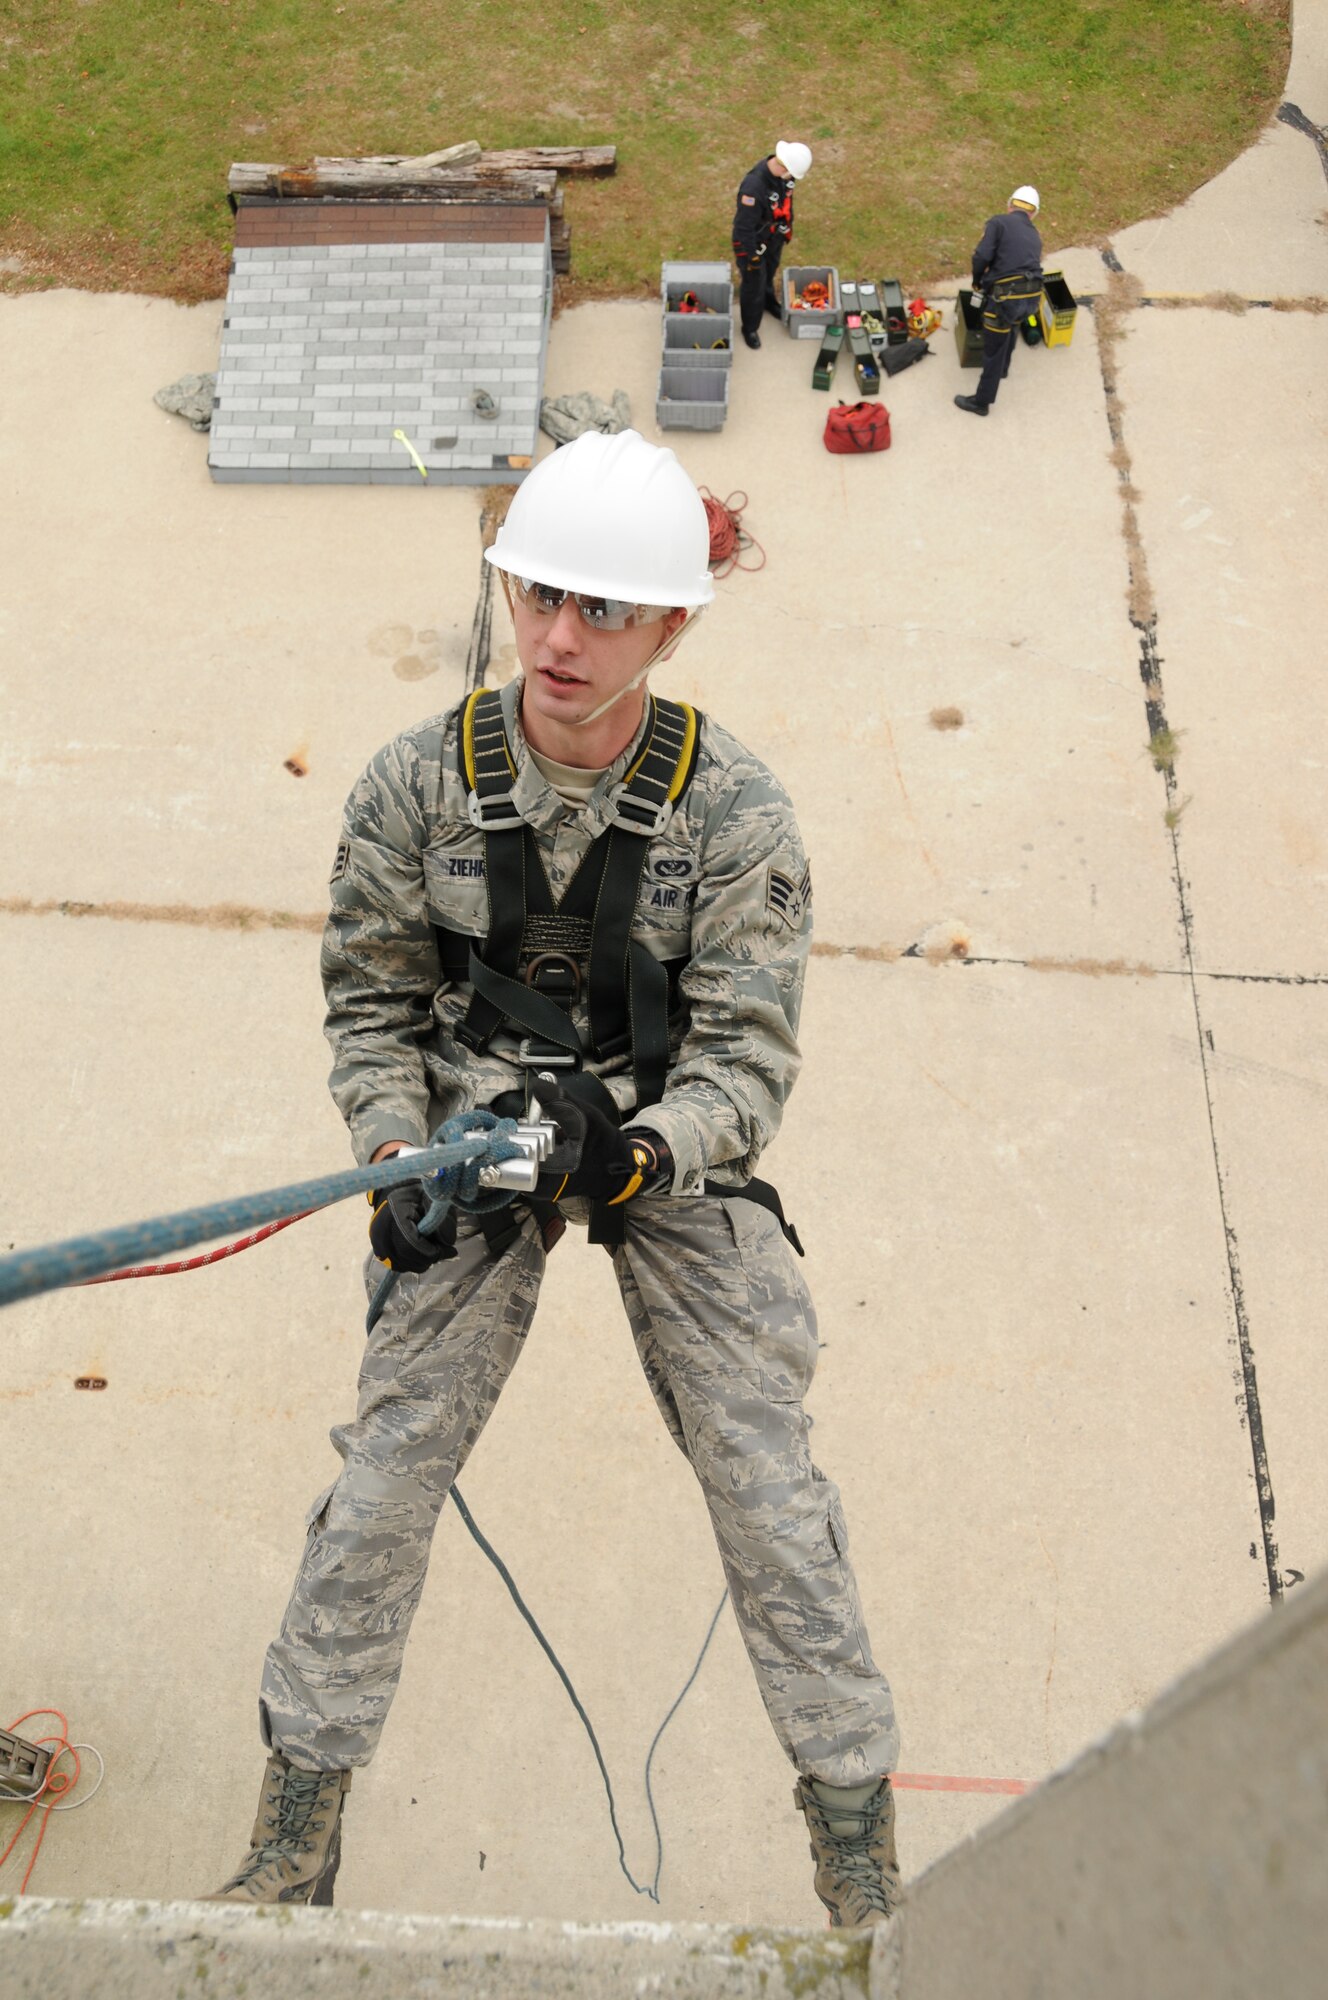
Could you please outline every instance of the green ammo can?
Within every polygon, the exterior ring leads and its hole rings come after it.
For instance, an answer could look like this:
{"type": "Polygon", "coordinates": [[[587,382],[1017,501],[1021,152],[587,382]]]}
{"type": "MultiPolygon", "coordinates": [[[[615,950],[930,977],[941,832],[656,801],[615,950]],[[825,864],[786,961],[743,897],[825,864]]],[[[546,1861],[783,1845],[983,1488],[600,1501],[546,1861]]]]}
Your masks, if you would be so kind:
{"type": "Polygon", "coordinates": [[[955,317],[955,338],[961,368],[980,367],[982,362],[982,311],[975,306],[971,289],[961,289],[957,295],[955,317]]]}
{"type": "Polygon", "coordinates": [[[898,345],[907,339],[909,331],[902,286],[898,279],[887,278],[879,281],[877,289],[887,329],[887,341],[889,345],[898,345]]]}
{"type": "Polygon", "coordinates": [[[844,341],[845,331],[843,325],[832,325],[825,328],[823,341],[814,366],[812,386],[817,389],[829,390],[832,384],[836,363],[844,341]]]}

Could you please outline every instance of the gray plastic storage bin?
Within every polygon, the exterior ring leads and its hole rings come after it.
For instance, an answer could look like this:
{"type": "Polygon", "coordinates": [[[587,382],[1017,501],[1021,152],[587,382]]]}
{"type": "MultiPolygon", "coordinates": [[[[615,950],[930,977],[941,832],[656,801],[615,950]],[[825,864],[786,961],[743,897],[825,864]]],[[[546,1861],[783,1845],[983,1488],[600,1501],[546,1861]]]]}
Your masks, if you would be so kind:
{"type": "Polygon", "coordinates": [[[679,292],[690,289],[698,289],[698,296],[703,296],[699,288],[705,285],[721,285],[732,291],[732,269],[727,262],[713,261],[678,261],[664,260],[661,269],[661,299],[667,304],[671,288],[679,292]]]}
{"type": "Polygon", "coordinates": [[[732,348],[716,350],[665,349],[661,356],[661,366],[673,370],[718,369],[730,370],[732,362],[732,348]]]}
{"type": "Polygon", "coordinates": [[[664,315],[664,348],[663,365],[674,365],[680,358],[690,365],[702,357],[714,366],[728,365],[732,356],[733,322],[729,314],[669,314],[664,315]],[[724,348],[715,348],[714,343],[722,338],[727,344],[724,348]]]}
{"type": "Polygon", "coordinates": [[[820,337],[824,326],[843,323],[839,275],[836,267],[790,267],[781,271],[779,296],[781,313],[787,332],[793,337],[820,337]],[[830,296],[828,307],[813,309],[795,308],[790,304],[793,292],[800,293],[805,282],[813,278],[828,284],[830,296]]]}
{"type": "Polygon", "coordinates": [[[728,390],[730,377],[727,369],[678,368],[667,366],[662,368],[656,410],[657,422],[661,428],[687,428],[699,430],[716,430],[722,427],[727,413],[728,390]]]}
{"type": "Polygon", "coordinates": [[[676,316],[682,297],[689,292],[693,293],[702,305],[722,314],[730,314],[732,309],[732,285],[727,276],[722,282],[718,280],[695,281],[686,283],[668,282],[664,288],[663,301],[666,316],[676,316]]]}

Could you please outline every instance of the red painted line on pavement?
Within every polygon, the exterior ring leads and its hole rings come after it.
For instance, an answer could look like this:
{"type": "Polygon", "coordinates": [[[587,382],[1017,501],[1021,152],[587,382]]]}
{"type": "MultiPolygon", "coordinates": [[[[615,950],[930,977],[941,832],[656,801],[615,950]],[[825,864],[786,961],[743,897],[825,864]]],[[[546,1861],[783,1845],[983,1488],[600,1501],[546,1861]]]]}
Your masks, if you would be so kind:
{"type": "Polygon", "coordinates": [[[1013,1795],[1020,1795],[1032,1788],[1027,1782],[1010,1778],[967,1777],[927,1774],[914,1774],[897,1772],[892,1775],[891,1783],[897,1789],[907,1789],[1013,1795]]]}

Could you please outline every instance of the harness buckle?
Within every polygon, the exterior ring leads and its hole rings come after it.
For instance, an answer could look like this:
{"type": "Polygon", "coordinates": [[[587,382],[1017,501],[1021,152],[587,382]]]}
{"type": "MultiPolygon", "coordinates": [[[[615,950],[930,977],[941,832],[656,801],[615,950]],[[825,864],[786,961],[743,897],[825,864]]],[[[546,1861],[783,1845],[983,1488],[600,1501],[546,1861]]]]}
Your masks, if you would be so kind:
{"type": "Polygon", "coordinates": [[[663,832],[672,816],[675,803],[666,797],[655,806],[639,795],[634,795],[626,783],[621,781],[609,791],[609,824],[648,838],[654,838],[663,832]]]}
{"type": "Polygon", "coordinates": [[[467,813],[470,824],[484,832],[521,828],[524,822],[514,805],[510,792],[482,797],[472,788],[467,797],[467,813]]]}
{"type": "Polygon", "coordinates": [[[579,1056],[574,1052],[545,1044],[536,1050],[532,1045],[538,1038],[527,1034],[519,1042],[515,1060],[524,1067],[540,1069],[565,1069],[574,1070],[579,1067],[579,1056]]]}

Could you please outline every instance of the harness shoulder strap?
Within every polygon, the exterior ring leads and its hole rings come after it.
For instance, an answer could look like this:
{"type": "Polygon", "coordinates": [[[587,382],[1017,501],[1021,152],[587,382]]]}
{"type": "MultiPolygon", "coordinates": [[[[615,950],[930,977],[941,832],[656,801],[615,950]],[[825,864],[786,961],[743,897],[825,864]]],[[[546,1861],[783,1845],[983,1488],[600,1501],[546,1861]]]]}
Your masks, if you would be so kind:
{"type": "Polygon", "coordinates": [[[613,820],[604,837],[607,847],[592,924],[588,1000],[593,1044],[601,1052],[626,1033],[631,1049],[638,1106],[659,1102],[664,1090],[669,1058],[668,1027],[669,983],[665,967],[632,936],[649,839],[661,832],[694,775],[700,737],[699,716],[689,705],[651,696],[649,726],[641,752],[612,796],[613,820]]]}

